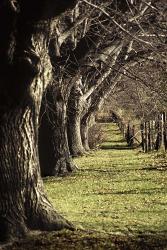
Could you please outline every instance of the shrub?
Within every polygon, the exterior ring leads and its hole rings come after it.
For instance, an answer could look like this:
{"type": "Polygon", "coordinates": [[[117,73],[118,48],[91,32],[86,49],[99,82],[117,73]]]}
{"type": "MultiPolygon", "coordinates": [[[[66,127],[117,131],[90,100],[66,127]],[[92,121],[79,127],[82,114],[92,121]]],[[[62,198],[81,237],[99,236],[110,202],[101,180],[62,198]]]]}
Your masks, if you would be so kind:
{"type": "Polygon", "coordinates": [[[89,145],[91,149],[93,149],[98,148],[101,143],[105,141],[106,137],[105,139],[106,136],[104,130],[104,126],[101,125],[103,124],[97,123],[93,125],[89,130],[89,145]]]}

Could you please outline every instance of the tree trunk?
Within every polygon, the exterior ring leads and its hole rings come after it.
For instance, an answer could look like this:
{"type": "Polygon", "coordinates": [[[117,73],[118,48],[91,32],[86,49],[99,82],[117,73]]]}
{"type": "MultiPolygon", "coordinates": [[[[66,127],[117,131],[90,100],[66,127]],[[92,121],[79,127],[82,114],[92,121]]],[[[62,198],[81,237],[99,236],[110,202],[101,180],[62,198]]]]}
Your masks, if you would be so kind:
{"type": "Polygon", "coordinates": [[[85,118],[84,120],[84,116],[81,122],[81,133],[82,143],[85,150],[88,151],[90,150],[89,143],[89,132],[88,134],[89,130],[89,118],[85,118]]]}
{"type": "Polygon", "coordinates": [[[141,133],[141,139],[142,143],[141,141],[142,149],[145,153],[145,138],[144,127],[144,123],[141,123],[140,127],[141,133]]]}
{"type": "Polygon", "coordinates": [[[82,143],[81,134],[81,117],[84,105],[84,102],[82,98],[82,93],[80,89],[79,82],[77,82],[75,86],[72,88],[71,93],[69,98],[68,107],[68,132],[67,130],[68,135],[68,139],[70,151],[71,155],[75,157],[75,156],[79,156],[84,154],[85,152],[85,150],[82,143]]]}
{"type": "Polygon", "coordinates": [[[149,135],[148,128],[148,124],[147,120],[144,124],[145,132],[145,152],[148,152],[149,148],[148,145],[149,143],[147,142],[149,142],[148,138],[149,138],[148,134],[149,135]]]}
{"type": "Polygon", "coordinates": [[[165,147],[165,151],[167,148],[167,115],[165,111],[164,114],[164,137],[165,147]]]}
{"type": "Polygon", "coordinates": [[[162,116],[158,115],[156,123],[156,131],[157,131],[156,135],[157,133],[156,138],[155,149],[158,151],[160,149],[161,143],[161,135],[162,137],[161,132],[161,117],[162,116]]]}
{"type": "Polygon", "coordinates": [[[150,121],[147,122],[148,132],[148,150],[150,153],[151,149],[151,126],[150,121]]]}
{"type": "Polygon", "coordinates": [[[165,123],[166,117],[165,116],[165,112],[161,113],[161,140],[160,149],[163,151],[167,150],[165,148],[165,123]]]}
{"type": "Polygon", "coordinates": [[[152,120],[150,121],[150,125],[151,139],[151,150],[152,152],[155,148],[155,134],[154,121],[152,120]]]}
{"type": "Polygon", "coordinates": [[[126,137],[128,146],[131,147],[133,146],[134,142],[134,126],[131,126],[129,122],[127,128],[127,136],[126,137]]]}
{"type": "Polygon", "coordinates": [[[67,120],[66,103],[63,97],[60,92],[58,87],[54,86],[49,86],[48,90],[45,94],[43,100],[41,110],[41,118],[39,132],[39,151],[40,161],[42,176],[64,176],[70,174],[75,168],[70,155],[67,136],[67,120]]]}
{"type": "MultiPolygon", "coordinates": [[[[58,2],[48,1],[45,7],[38,2],[34,4],[30,1],[22,1],[20,5],[20,13],[18,18],[15,18],[17,11],[14,15],[13,23],[11,20],[11,12],[16,10],[9,10],[7,5],[4,4],[0,10],[0,18],[8,24],[3,39],[5,46],[1,47],[0,54],[2,61],[0,64],[0,239],[1,241],[17,237],[23,237],[30,229],[45,230],[56,230],[64,228],[73,228],[73,226],[54,211],[53,207],[48,200],[44,192],[43,185],[40,175],[40,171],[38,155],[38,122],[40,106],[43,93],[51,78],[52,69],[48,55],[48,48],[50,28],[51,21],[47,21],[50,9],[55,16],[57,13],[58,2]],[[37,9],[39,3],[39,12],[36,12],[36,7],[37,9]],[[47,15],[43,15],[45,11],[46,9],[47,15]],[[41,21],[43,17],[45,21],[41,21]]],[[[0,23],[0,30],[3,29],[1,21],[0,23]]]]}
{"type": "Polygon", "coordinates": [[[126,140],[129,147],[130,145],[130,138],[131,140],[130,131],[130,123],[128,122],[126,136],[126,140]]]}
{"type": "Polygon", "coordinates": [[[81,136],[83,145],[86,151],[89,151],[90,150],[89,143],[89,129],[96,123],[95,121],[95,117],[94,113],[89,112],[87,111],[82,118],[81,123],[81,136]]]}
{"type": "Polygon", "coordinates": [[[40,174],[37,145],[37,121],[34,121],[34,107],[36,112],[38,107],[32,106],[27,106],[29,107],[18,108],[10,112],[5,114],[0,123],[0,134],[1,138],[0,143],[0,199],[0,230],[1,240],[2,240],[9,236],[22,236],[26,233],[27,229],[53,230],[60,229],[64,227],[69,227],[68,223],[57,214],[47,199],[43,190],[43,186],[40,174]]]}
{"type": "Polygon", "coordinates": [[[72,115],[72,113],[68,114],[68,138],[69,144],[71,155],[75,157],[78,156],[83,155],[85,152],[85,150],[82,143],[81,134],[81,118],[79,113],[77,112],[73,113],[72,115]]]}

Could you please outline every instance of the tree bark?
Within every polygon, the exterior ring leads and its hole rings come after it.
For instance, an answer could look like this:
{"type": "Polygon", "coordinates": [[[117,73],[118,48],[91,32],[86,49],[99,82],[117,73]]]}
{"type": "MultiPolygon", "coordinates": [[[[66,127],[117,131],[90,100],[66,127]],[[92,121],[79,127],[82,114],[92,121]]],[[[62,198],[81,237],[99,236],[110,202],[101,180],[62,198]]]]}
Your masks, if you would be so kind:
{"type": "Polygon", "coordinates": [[[71,224],[55,212],[53,207],[48,200],[45,194],[42,181],[40,175],[40,171],[38,153],[38,139],[39,113],[42,96],[46,87],[51,80],[52,74],[52,69],[48,53],[48,47],[51,22],[47,18],[57,14],[57,6],[65,8],[65,2],[63,6],[58,1],[54,2],[50,0],[44,5],[40,5],[39,1],[33,5],[32,1],[22,1],[19,7],[20,11],[18,17],[17,10],[10,10],[7,4],[0,6],[0,18],[7,23],[6,27],[7,31],[3,29],[1,21],[0,27],[5,33],[1,43],[5,45],[0,51],[1,60],[0,65],[0,161],[0,239],[1,241],[24,236],[30,230],[58,230],[64,228],[74,228],[71,224]],[[35,9],[39,6],[39,13],[35,9]],[[11,15],[12,11],[16,12],[11,15]],[[13,15],[13,20],[10,19],[13,15]]]}
{"type": "Polygon", "coordinates": [[[151,150],[152,152],[155,148],[155,137],[154,139],[155,134],[154,121],[152,120],[150,121],[150,125],[151,139],[151,150]]]}
{"type": "Polygon", "coordinates": [[[79,87],[80,81],[78,81],[72,89],[71,92],[69,99],[68,106],[68,129],[67,134],[68,132],[68,139],[70,151],[71,155],[75,157],[75,156],[79,156],[84,154],[85,152],[85,150],[82,143],[81,134],[81,117],[84,106],[84,102],[82,98],[82,94],[80,86],[79,87]]]}
{"type": "Polygon", "coordinates": [[[145,132],[145,152],[148,152],[149,150],[149,135],[148,126],[148,122],[147,120],[144,124],[145,132]]]}
{"type": "Polygon", "coordinates": [[[167,148],[167,115],[165,111],[164,114],[164,137],[165,147],[165,151],[167,148]]]}
{"type": "Polygon", "coordinates": [[[36,121],[33,120],[34,114],[33,106],[29,107],[12,110],[12,113],[5,114],[2,120],[1,118],[0,133],[1,137],[0,146],[0,191],[0,230],[1,240],[5,239],[10,236],[22,236],[26,233],[27,229],[54,230],[60,229],[64,227],[71,227],[66,223],[64,219],[55,212],[52,206],[47,199],[43,189],[42,181],[40,175],[40,171],[38,158],[36,121]]]}
{"type": "Polygon", "coordinates": [[[93,111],[92,113],[88,111],[83,115],[81,122],[81,136],[83,145],[86,151],[89,151],[90,150],[89,143],[89,129],[96,123],[95,120],[95,116],[93,111]]]}
{"type": "Polygon", "coordinates": [[[145,142],[144,129],[144,123],[141,123],[140,127],[141,135],[141,140],[142,142],[141,143],[142,149],[145,153],[145,142]]]}
{"type": "Polygon", "coordinates": [[[70,150],[72,156],[74,156],[74,157],[83,155],[85,152],[85,150],[82,143],[81,134],[81,118],[79,113],[77,112],[73,113],[68,114],[68,138],[70,150]]]}
{"type": "Polygon", "coordinates": [[[39,151],[40,161],[42,176],[65,176],[69,174],[74,170],[75,170],[75,166],[72,161],[69,150],[67,135],[67,119],[66,102],[60,92],[59,88],[54,86],[49,86],[48,90],[45,94],[43,100],[41,110],[41,118],[39,130],[39,151]]]}
{"type": "Polygon", "coordinates": [[[161,117],[162,116],[158,115],[156,123],[156,132],[157,130],[156,136],[155,149],[158,151],[160,149],[161,143],[161,136],[162,138],[161,131],[161,117]]]}
{"type": "Polygon", "coordinates": [[[147,122],[148,132],[148,150],[150,153],[151,149],[151,128],[150,121],[147,122]]]}
{"type": "Polygon", "coordinates": [[[165,148],[165,123],[166,117],[165,116],[165,112],[162,112],[161,115],[161,140],[160,149],[163,151],[167,150],[165,148]]]}
{"type": "Polygon", "coordinates": [[[89,119],[85,118],[84,120],[84,116],[81,122],[81,133],[82,143],[85,150],[88,151],[90,150],[89,143],[89,132],[88,134],[89,130],[89,119]]]}

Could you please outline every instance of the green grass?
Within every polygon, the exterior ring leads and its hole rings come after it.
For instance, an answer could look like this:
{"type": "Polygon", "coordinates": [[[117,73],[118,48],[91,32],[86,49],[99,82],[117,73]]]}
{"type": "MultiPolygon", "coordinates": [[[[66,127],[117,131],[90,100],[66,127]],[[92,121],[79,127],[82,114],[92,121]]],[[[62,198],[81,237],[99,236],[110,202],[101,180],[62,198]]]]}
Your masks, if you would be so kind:
{"type": "Polygon", "coordinates": [[[167,187],[166,158],[161,156],[159,157],[155,154],[145,154],[136,149],[129,149],[115,124],[105,124],[106,140],[101,146],[100,150],[90,152],[88,155],[74,159],[79,169],[75,174],[65,178],[49,178],[45,180],[45,184],[46,190],[52,202],[57,210],[64,216],[75,224],[79,228],[83,228],[87,230],[96,230],[96,231],[122,235],[159,234],[167,232],[167,187]]]}
{"type": "Polygon", "coordinates": [[[129,149],[115,124],[105,124],[104,128],[106,135],[106,140],[101,146],[100,150],[91,152],[86,156],[75,159],[75,163],[79,166],[79,170],[71,176],[64,178],[48,178],[44,181],[47,193],[56,209],[60,213],[75,224],[80,229],[73,232],[66,230],[55,232],[34,233],[22,241],[18,240],[11,244],[8,244],[1,249],[6,250],[25,250],[29,249],[36,250],[98,250],[167,250],[167,185],[166,187],[167,175],[166,171],[167,161],[165,153],[144,154],[137,149],[129,149]]]}

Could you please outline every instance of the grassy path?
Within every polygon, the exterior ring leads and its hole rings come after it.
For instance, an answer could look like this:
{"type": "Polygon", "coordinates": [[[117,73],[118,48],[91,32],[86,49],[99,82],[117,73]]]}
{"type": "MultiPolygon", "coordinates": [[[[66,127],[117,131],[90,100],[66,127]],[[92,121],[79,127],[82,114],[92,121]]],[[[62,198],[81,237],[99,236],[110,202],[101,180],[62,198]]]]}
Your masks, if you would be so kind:
{"type": "Polygon", "coordinates": [[[167,232],[167,173],[161,167],[157,169],[156,165],[159,159],[150,154],[144,154],[137,149],[133,150],[128,148],[119,131],[115,124],[106,124],[104,128],[107,136],[106,142],[102,144],[101,149],[83,157],[78,158],[75,161],[79,167],[79,171],[74,175],[64,179],[60,178],[57,181],[49,179],[45,182],[48,193],[52,201],[60,212],[67,218],[79,227],[81,226],[86,229],[93,229],[100,231],[111,233],[128,234],[154,233],[158,234],[167,232]]]}
{"type": "Polygon", "coordinates": [[[50,199],[60,213],[75,224],[80,229],[74,232],[67,231],[47,233],[32,236],[26,240],[16,242],[12,245],[2,249],[9,250],[23,250],[27,249],[38,250],[54,250],[58,249],[69,250],[104,250],[102,249],[111,250],[167,250],[167,173],[165,169],[167,165],[166,158],[161,155],[144,154],[137,149],[129,149],[115,124],[105,124],[104,129],[106,136],[106,141],[101,145],[101,149],[90,153],[89,155],[75,159],[75,161],[79,168],[77,172],[70,176],[65,178],[49,178],[45,180],[46,189],[50,199]]]}

